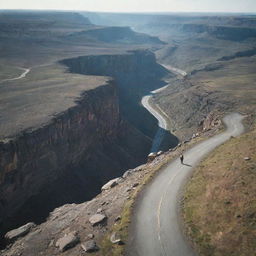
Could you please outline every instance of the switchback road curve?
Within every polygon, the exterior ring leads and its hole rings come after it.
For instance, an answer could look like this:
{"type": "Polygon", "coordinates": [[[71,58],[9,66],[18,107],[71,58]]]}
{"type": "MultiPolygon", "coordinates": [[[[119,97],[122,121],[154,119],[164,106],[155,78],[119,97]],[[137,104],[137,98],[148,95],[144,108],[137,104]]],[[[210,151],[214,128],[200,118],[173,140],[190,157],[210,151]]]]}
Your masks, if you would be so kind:
{"type": "Polygon", "coordinates": [[[126,254],[128,256],[192,256],[196,255],[183,235],[181,227],[179,224],[179,209],[180,189],[188,176],[197,164],[215,148],[225,142],[232,136],[239,136],[244,130],[242,123],[243,116],[237,113],[233,113],[226,116],[223,120],[227,128],[226,131],[198,144],[184,153],[184,164],[182,165],[178,159],[173,161],[155,177],[151,184],[147,186],[138,200],[132,223],[132,228],[126,254]]]}

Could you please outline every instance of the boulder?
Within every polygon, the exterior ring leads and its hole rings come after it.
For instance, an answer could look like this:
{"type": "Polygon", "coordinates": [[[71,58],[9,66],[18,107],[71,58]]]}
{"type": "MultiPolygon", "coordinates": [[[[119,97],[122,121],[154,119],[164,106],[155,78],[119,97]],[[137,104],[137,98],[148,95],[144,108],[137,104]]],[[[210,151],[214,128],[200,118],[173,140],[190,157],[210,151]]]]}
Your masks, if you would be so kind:
{"type": "Polygon", "coordinates": [[[86,242],[81,244],[82,249],[86,252],[94,252],[99,250],[99,249],[95,241],[94,240],[90,240],[86,242]]]}
{"type": "Polygon", "coordinates": [[[103,214],[96,214],[92,216],[89,220],[90,223],[94,226],[103,222],[107,217],[103,214]]]}
{"type": "Polygon", "coordinates": [[[118,185],[119,179],[121,178],[118,178],[111,180],[104,185],[101,189],[102,191],[110,189],[117,185],[118,185]]]}
{"type": "Polygon", "coordinates": [[[116,244],[123,244],[123,243],[120,236],[117,232],[116,232],[112,233],[112,234],[110,238],[111,243],[116,244]]]}
{"type": "Polygon", "coordinates": [[[30,222],[31,223],[27,223],[27,224],[16,229],[12,230],[5,234],[5,238],[9,240],[14,240],[20,237],[24,236],[28,233],[29,233],[32,228],[36,226],[34,223],[30,222]]]}
{"type": "Polygon", "coordinates": [[[131,186],[134,188],[138,186],[140,184],[136,182],[137,183],[135,183],[131,186]]]}
{"type": "Polygon", "coordinates": [[[148,161],[152,161],[156,158],[157,154],[155,152],[151,152],[148,156],[148,161]]]}
{"type": "Polygon", "coordinates": [[[125,179],[126,178],[132,174],[133,172],[133,170],[127,170],[123,175],[122,177],[125,179]]]}
{"type": "Polygon", "coordinates": [[[121,216],[117,216],[114,221],[116,222],[121,220],[121,216]]]}
{"type": "Polygon", "coordinates": [[[70,248],[74,247],[79,241],[79,238],[73,233],[68,233],[70,234],[65,234],[65,236],[57,240],[56,245],[56,246],[60,248],[58,249],[62,252],[65,251],[70,248]]]}
{"type": "Polygon", "coordinates": [[[163,151],[158,151],[157,154],[157,156],[161,156],[159,155],[163,154],[163,151]]]}
{"type": "Polygon", "coordinates": [[[141,165],[139,166],[134,169],[131,169],[135,172],[139,172],[143,170],[143,166],[145,165],[141,165]]]}
{"type": "Polygon", "coordinates": [[[250,161],[250,157],[244,157],[244,160],[248,161],[249,159],[250,161]]]}
{"type": "Polygon", "coordinates": [[[91,239],[95,238],[94,237],[94,234],[88,234],[88,238],[91,239]]]}
{"type": "Polygon", "coordinates": [[[102,212],[104,210],[102,208],[98,208],[97,211],[98,214],[102,212]]]}

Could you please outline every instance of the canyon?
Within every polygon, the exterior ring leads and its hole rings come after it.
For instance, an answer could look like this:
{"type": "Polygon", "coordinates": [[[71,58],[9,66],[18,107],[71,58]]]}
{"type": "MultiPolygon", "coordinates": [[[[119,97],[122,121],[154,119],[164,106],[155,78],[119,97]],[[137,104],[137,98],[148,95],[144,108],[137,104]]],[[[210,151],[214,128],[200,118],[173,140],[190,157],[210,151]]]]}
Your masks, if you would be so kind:
{"type": "MultiPolygon", "coordinates": [[[[180,152],[198,141],[220,131],[220,120],[224,113],[235,110],[245,113],[248,117],[247,128],[253,123],[255,104],[254,71],[255,65],[255,20],[250,18],[208,17],[164,15],[124,14],[120,18],[119,14],[43,12],[0,13],[0,48],[6,50],[0,53],[0,66],[3,71],[0,75],[0,234],[2,239],[6,232],[30,222],[35,223],[30,234],[15,242],[1,239],[1,247],[6,248],[4,256],[22,252],[28,255],[47,255],[59,253],[54,245],[57,239],[72,231],[78,233],[83,242],[89,233],[94,235],[98,244],[111,231],[125,205],[137,190],[137,186],[143,186],[145,179],[170,160],[176,158],[180,152]],[[104,225],[92,229],[89,219],[94,213],[105,213],[108,219],[104,225]],[[167,123],[159,129],[157,121],[145,108],[143,98],[154,111],[162,113],[167,123]],[[119,177],[114,188],[101,191],[102,186],[115,177],[119,177]],[[164,137],[160,143],[154,143],[155,134],[164,130],[164,137]],[[151,162],[147,162],[150,151],[160,154],[151,162]],[[244,87],[239,86],[242,80],[244,87]]],[[[76,255],[82,252],[76,247],[63,254],[76,255]]]]}
{"type": "MultiPolygon", "coordinates": [[[[140,98],[152,90],[161,87],[165,82],[161,80],[169,72],[157,63],[154,54],[145,49],[128,51],[124,49],[122,54],[118,53],[91,55],[60,59],[55,63],[34,64],[21,75],[13,78],[2,79],[0,88],[2,96],[1,106],[0,181],[0,224],[1,236],[7,231],[28,222],[32,221],[38,224],[44,221],[51,211],[57,207],[67,203],[79,203],[89,200],[98,194],[101,188],[108,180],[121,175],[129,168],[133,168],[146,161],[155,133],[158,128],[156,120],[140,105],[140,98]]],[[[140,44],[149,39],[142,35],[136,37],[130,29],[110,29],[113,34],[119,33],[118,40],[126,36],[140,44]]],[[[170,134],[162,149],[168,149],[178,144],[178,139],[170,134]]],[[[109,28],[97,30],[96,38],[105,42],[105,35],[109,34],[109,28]]],[[[82,35],[84,39],[84,32],[75,32],[64,39],[76,41],[82,35]]],[[[154,44],[162,41],[153,40],[154,44]]],[[[89,32],[90,36],[95,33],[89,32]]]]}

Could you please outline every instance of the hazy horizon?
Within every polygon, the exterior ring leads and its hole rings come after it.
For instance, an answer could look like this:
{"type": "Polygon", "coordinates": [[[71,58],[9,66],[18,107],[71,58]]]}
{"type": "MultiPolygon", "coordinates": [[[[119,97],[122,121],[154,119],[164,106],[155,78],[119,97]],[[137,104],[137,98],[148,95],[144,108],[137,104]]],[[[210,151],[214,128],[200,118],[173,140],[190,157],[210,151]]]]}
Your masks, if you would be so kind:
{"type": "Polygon", "coordinates": [[[150,11],[102,11],[95,11],[79,9],[32,9],[27,8],[21,9],[23,8],[15,9],[8,9],[0,8],[0,11],[34,11],[41,12],[39,11],[46,12],[83,12],[102,13],[114,13],[119,14],[117,13],[130,14],[164,14],[162,15],[169,14],[211,14],[209,15],[220,14],[245,14],[256,15],[256,11],[246,12],[236,12],[232,11],[228,12],[221,11],[217,12],[218,11],[213,12],[209,11],[154,11],[156,12],[150,11]]]}
{"type": "Polygon", "coordinates": [[[42,1],[36,0],[26,0],[22,1],[18,0],[11,0],[0,3],[0,10],[41,10],[48,11],[46,10],[67,11],[83,11],[100,12],[123,13],[256,13],[256,0],[215,0],[216,1],[208,0],[160,0],[156,1],[152,0],[140,0],[140,3],[136,0],[124,0],[120,1],[116,0],[108,0],[107,2],[103,0],[47,0],[42,1]]]}

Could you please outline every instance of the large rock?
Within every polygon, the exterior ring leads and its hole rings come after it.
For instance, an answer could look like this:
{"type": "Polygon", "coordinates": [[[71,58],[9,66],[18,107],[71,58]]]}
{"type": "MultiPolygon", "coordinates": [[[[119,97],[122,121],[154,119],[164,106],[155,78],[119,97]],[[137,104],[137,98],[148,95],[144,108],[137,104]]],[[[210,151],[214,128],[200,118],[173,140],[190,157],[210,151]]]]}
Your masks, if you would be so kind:
{"type": "Polygon", "coordinates": [[[58,249],[62,252],[68,249],[73,247],[79,242],[79,238],[73,233],[68,233],[70,234],[65,234],[65,236],[57,240],[56,245],[56,246],[60,248],[58,249]]]}
{"type": "Polygon", "coordinates": [[[82,244],[81,245],[82,249],[86,252],[94,252],[98,250],[99,250],[99,249],[95,241],[94,240],[90,240],[82,244]]]}
{"type": "Polygon", "coordinates": [[[110,189],[119,184],[118,183],[118,182],[120,178],[116,178],[116,179],[111,180],[107,183],[101,188],[102,191],[110,189]]]}
{"type": "Polygon", "coordinates": [[[156,158],[157,154],[158,153],[152,152],[148,155],[148,162],[152,161],[156,158]]]}
{"type": "Polygon", "coordinates": [[[96,214],[92,216],[89,220],[90,223],[94,226],[101,223],[105,220],[106,220],[107,217],[103,214],[96,214]]]}
{"type": "Polygon", "coordinates": [[[123,243],[120,236],[117,232],[116,232],[112,233],[112,234],[110,238],[111,243],[116,244],[121,244],[119,245],[123,244],[123,243]]]}
{"type": "Polygon", "coordinates": [[[5,238],[9,240],[14,240],[18,238],[26,235],[32,228],[36,226],[34,223],[30,222],[31,223],[27,223],[27,224],[16,229],[12,230],[5,234],[5,238]]]}

